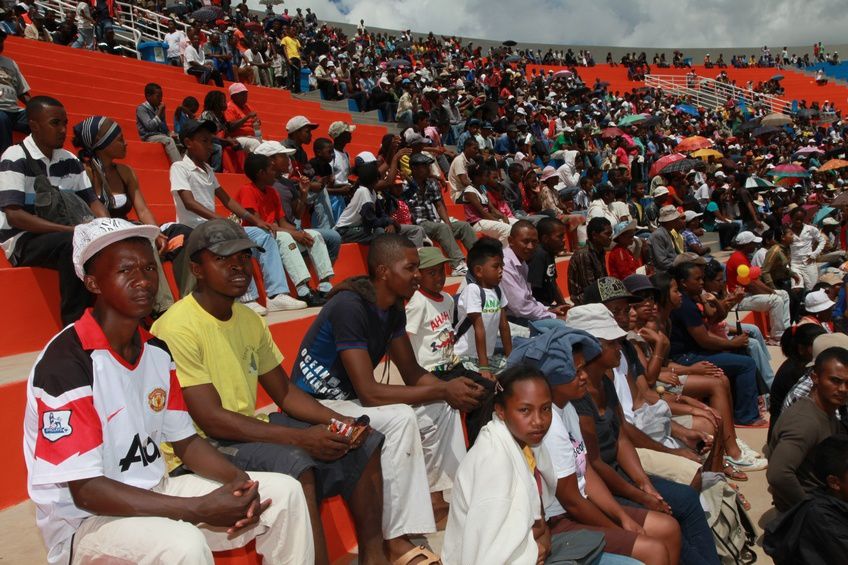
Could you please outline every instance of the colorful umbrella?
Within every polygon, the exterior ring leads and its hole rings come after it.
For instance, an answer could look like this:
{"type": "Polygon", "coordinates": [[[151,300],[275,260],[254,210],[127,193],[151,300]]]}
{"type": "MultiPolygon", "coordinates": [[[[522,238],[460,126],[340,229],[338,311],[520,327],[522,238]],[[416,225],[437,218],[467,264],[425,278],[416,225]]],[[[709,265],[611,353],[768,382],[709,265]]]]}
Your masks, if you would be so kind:
{"type": "Polygon", "coordinates": [[[681,141],[675,148],[676,151],[683,152],[688,152],[708,148],[713,146],[713,142],[709,139],[705,137],[696,135],[687,138],[681,141]]]}
{"type": "Polygon", "coordinates": [[[778,178],[807,178],[811,176],[809,172],[803,167],[793,164],[783,164],[775,167],[768,172],[769,175],[778,178]]]}
{"type": "Polygon", "coordinates": [[[772,113],[765,116],[761,119],[760,125],[766,127],[770,126],[773,127],[778,127],[786,125],[792,125],[793,121],[791,117],[787,115],[779,113],[772,113]]]}
{"type": "Polygon", "coordinates": [[[673,163],[679,161],[686,159],[685,155],[678,153],[666,155],[657,160],[651,167],[649,171],[649,177],[651,178],[659,174],[664,168],[673,163]]]}
{"type": "Polygon", "coordinates": [[[848,160],[838,159],[831,159],[822,165],[818,170],[820,172],[834,170],[843,168],[848,167],[848,160]]]}
{"type": "Polygon", "coordinates": [[[773,183],[767,180],[757,176],[751,176],[746,179],[745,188],[752,188],[758,190],[770,189],[776,187],[773,183]]]}
{"type": "Polygon", "coordinates": [[[643,114],[631,114],[625,116],[619,120],[617,124],[619,127],[631,125],[644,121],[650,117],[643,114]]]}
{"type": "Polygon", "coordinates": [[[608,127],[601,131],[600,135],[602,138],[609,139],[620,137],[624,135],[623,131],[617,127],[608,127]]]}
{"type": "Polygon", "coordinates": [[[574,73],[568,70],[561,70],[556,72],[555,72],[553,76],[555,78],[570,76],[574,73]]]}
{"type": "Polygon", "coordinates": [[[695,106],[688,104],[680,104],[675,107],[677,111],[685,113],[695,117],[699,117],[700,115],[699,111],[695,106]]]}
{"type": "Polygon", "coordinates": [[[722,153],[714,149],[705,148],[695,151],[691,153],[691,157],[695,157],[700,158],[706,160],[710,157],[717,159],[724,157],[722,153]]]}

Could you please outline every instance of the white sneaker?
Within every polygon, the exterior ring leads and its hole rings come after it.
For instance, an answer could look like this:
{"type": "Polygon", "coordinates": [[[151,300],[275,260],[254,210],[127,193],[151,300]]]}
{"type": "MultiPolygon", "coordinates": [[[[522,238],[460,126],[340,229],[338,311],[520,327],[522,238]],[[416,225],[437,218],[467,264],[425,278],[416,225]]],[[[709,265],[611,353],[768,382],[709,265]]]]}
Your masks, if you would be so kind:
{"type": "Polygon", "coordinates": [[[466,265],[465,261],[461,261],[452,271],[451,276],[454,277],[463,277],[467,275],[468,271],[467,265],[466,265]]]}
{"type": "Polygon", "coordinates": [[[735,459],[725,456],[725,460],[739,470],[745,472],[760,471],[768,468],[768,462],[766,459],[762,458],[751,457],[743,453],[739,459],[735,459]]]}
{"type": "Polygon", "coordinates": [[[736,442],[743,455],[744,456],[754,458],[763,458],[763,455],[752,448],[745,442],[740,438],[737,437],[736,442]]]}
{"type": "Polygon", "coordinates": [[[242,304],[246,306],[261,316],[267,316],[267,309],[256,301],[251,301],[242,304]]]}
{"type": "Polygon", "coordinates": [[[302,301],[285,294],[280,294],[272,298],[267,299],[266,304],[268,311],[274,311],[295,310],[304,309],[307,307],[306,303],[302,301]]]}

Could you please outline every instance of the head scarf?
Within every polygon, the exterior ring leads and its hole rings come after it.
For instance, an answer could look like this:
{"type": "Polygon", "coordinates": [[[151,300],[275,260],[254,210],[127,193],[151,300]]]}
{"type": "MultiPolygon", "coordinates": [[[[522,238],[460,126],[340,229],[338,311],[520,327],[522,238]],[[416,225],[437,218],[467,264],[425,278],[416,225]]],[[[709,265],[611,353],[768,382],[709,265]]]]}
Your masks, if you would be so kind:
{"type": "Polygon", "coordinates": [[[73,126],[75,136],[82,148],[93,155],[97,152],[109,146],[122,132],[120,126],[114,121],[109,118],[101,116],[92,116],[73,126]],[[108,128],[100,135],[100,129],[106,123],[110,123],[108,128]]]}
{"type": "Polygon", "coordinates": [[[97,152],[106,148],[122,133],[120,126],[112,119],[101,116],[90,116],[74,126],[74,141],[77,146],[81,147],[82,151],[89,156],[92,167],[95,173],[99,178],[102,190],[106,200],[107,209],[115,209],[115,201],[100,160],[97,156],[97,152]],[[105,123],[109,125],[101,135],[100,130],[105,123]]]}

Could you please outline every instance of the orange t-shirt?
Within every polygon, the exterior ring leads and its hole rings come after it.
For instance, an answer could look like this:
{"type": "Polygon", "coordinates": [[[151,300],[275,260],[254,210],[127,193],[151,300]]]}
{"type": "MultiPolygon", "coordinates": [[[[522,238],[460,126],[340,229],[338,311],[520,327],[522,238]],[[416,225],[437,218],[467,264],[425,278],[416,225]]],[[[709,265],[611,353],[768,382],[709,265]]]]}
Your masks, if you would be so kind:
{"type": "MultiPolygon", "coordinates": [[[[247,103],[243,108],[240,108],[231,101],[229,101],[226,109],[224,115],[225,120],[229,123],[240,120],[253,111],[247,103]]],[[[244,122],[242,126],[230,132],[231,137],[251,137],[255,136],[254,123],[255,118],[251,118],[244,122]]]]}

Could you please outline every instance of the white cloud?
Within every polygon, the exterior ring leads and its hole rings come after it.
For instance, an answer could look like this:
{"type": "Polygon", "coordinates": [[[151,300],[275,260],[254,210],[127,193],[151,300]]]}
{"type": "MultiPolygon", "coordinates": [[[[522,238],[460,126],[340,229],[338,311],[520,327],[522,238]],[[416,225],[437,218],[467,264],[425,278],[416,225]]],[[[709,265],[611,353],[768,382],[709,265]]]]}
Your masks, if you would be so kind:
{"type": "MultiPolygon", "coordinates": [[[[362,18],[370,26],[491,39],[509,39],[537,43],[629,46],[636,47],[727,47],[769,45],[773,47],[808,45],[821,40],[826,44],[842,43],[848,20],[848,12],[841,0],[492,0],[291,0],[285,5],[293,13],[295,7],[312,8],[321,20],[357,23],[362,18]]],[[[258,0],[249,0],[251,6],[258,7],[258,0]]]]}

